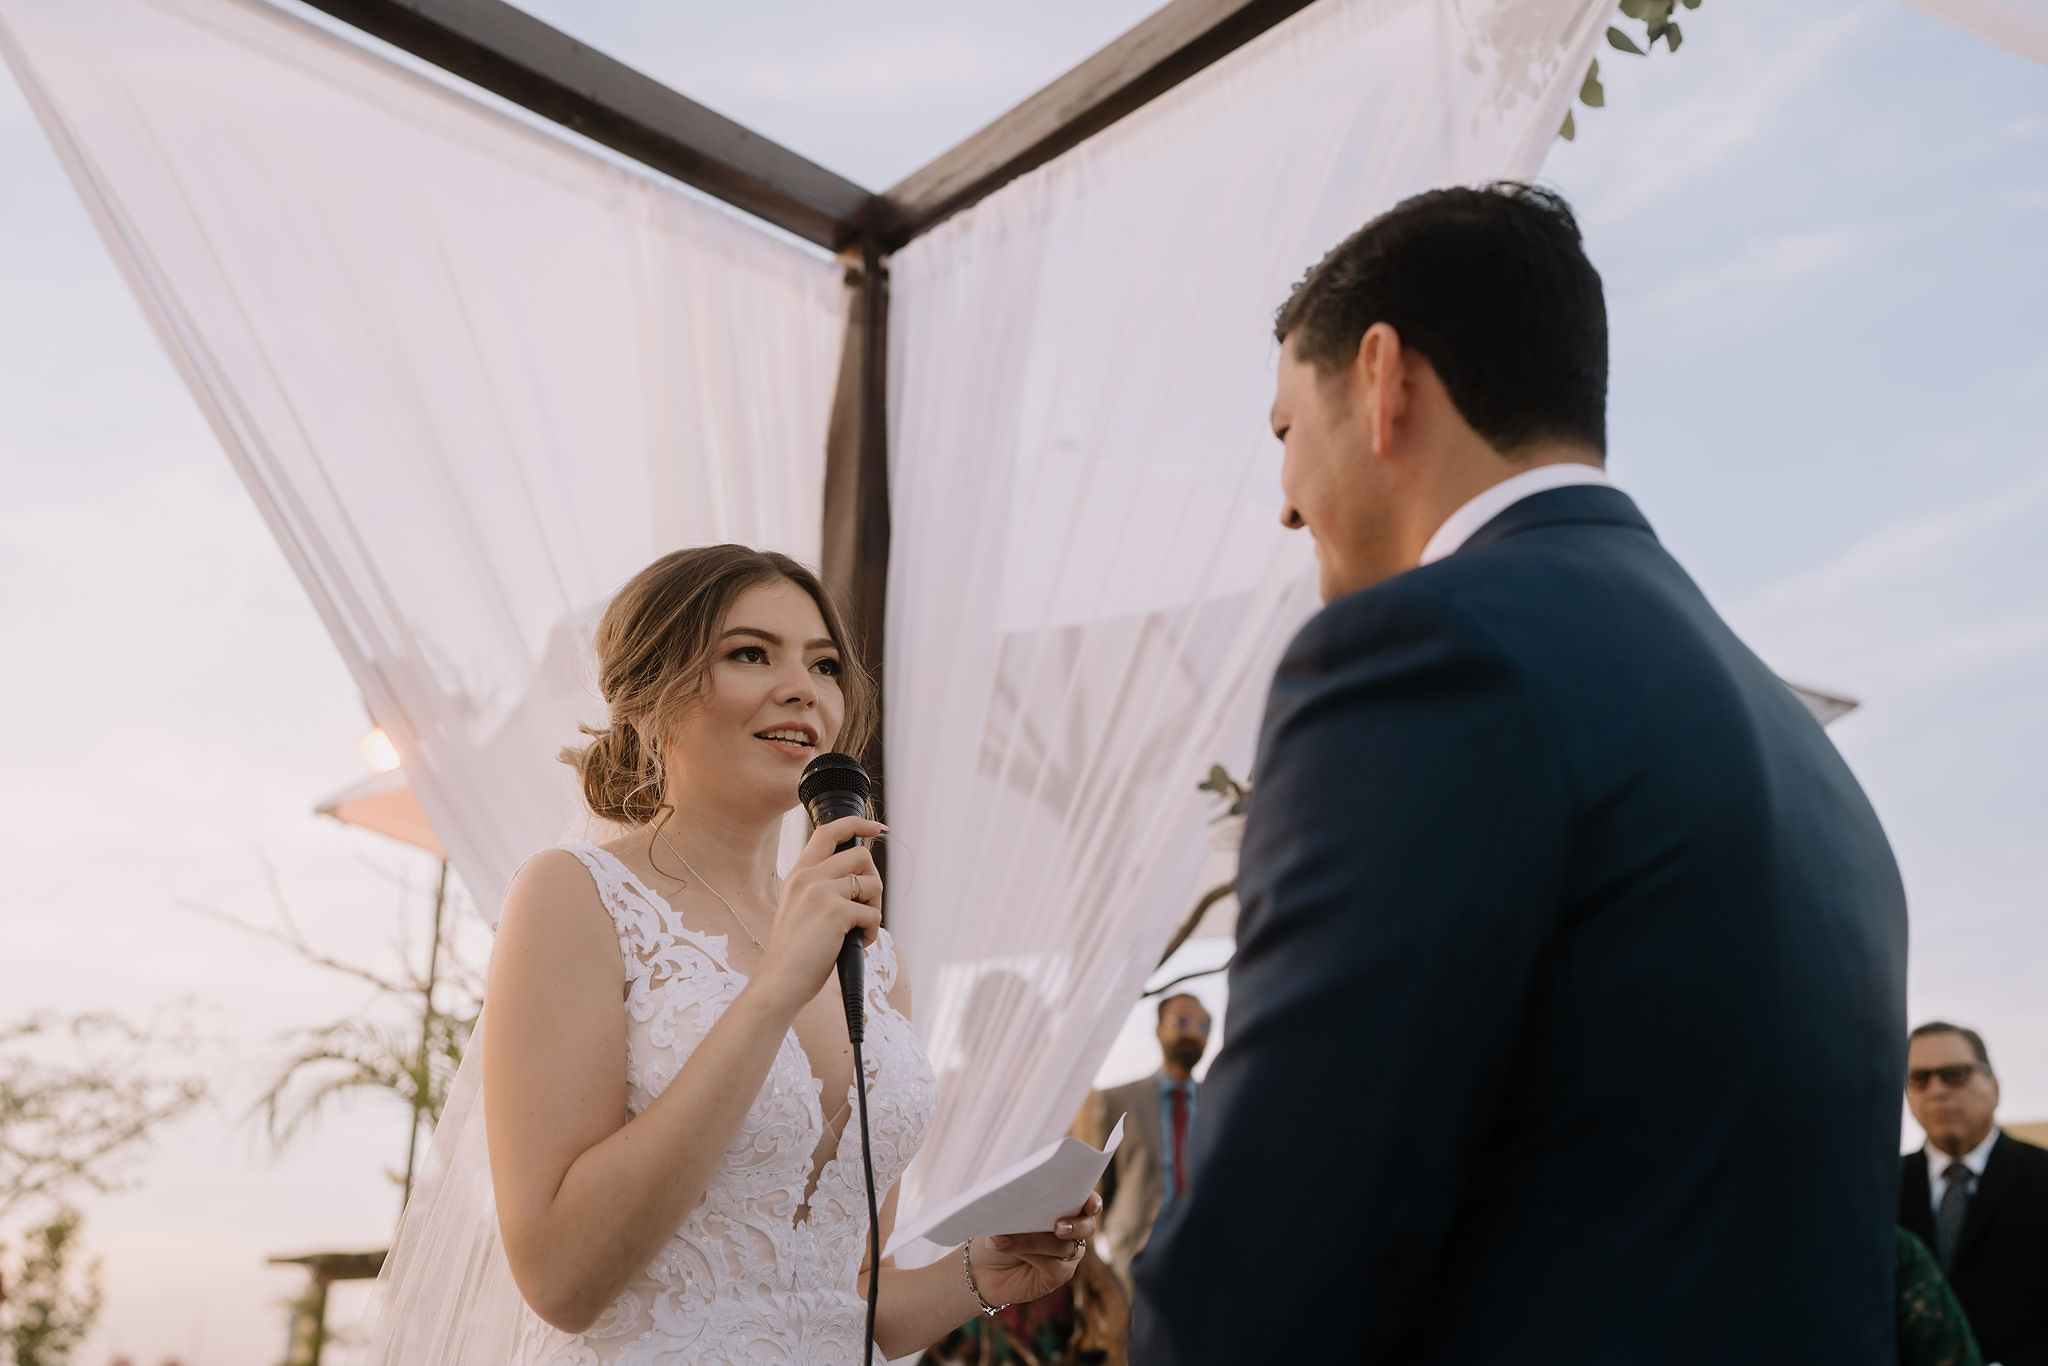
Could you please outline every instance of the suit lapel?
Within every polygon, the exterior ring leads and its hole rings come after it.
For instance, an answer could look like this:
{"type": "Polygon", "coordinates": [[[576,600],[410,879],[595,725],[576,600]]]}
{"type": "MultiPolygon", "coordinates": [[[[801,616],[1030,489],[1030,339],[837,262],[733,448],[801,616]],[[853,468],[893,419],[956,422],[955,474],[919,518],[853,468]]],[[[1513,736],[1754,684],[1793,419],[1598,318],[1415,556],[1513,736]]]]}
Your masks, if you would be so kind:
{"type": "Polygon", "coordinates": [[[1127,1132],[1135,1130],[1134,1136],[1141,1140],[1163,1170],[1163,1150],[1156,1075],[1131,1084],[1127,1104],[1130,1117],[1127,1132]]]}
{"type": "Polygon", "coordinates": [[[1975,1243],[1980,1240],[1988,1223],[1995,1220],[2019,1174],[2011,1149],[2015,1141],[2001,1133],[1993,1147],[1984,1172],[1967,1206],[1952,1264],[1959,1265],[1975,1243]]]}
{"type": "Polygon", "coordinates": [[[1901,1182],[1901,1223],[1932,1251],[1937,1247],[1931,1204],[1931,1186],[1926,1155],[1923,1149],[1904,1158],[1901,1182]]]}

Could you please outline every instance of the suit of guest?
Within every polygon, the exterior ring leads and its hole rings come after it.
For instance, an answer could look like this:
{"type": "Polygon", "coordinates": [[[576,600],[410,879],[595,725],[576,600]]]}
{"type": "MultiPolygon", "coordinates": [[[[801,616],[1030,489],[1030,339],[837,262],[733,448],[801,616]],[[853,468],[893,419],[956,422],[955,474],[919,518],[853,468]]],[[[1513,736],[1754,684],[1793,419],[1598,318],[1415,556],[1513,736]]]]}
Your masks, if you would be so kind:
{"type": "Polygon", "coordinates": [[[1107,1246],[1105,1258],[1128,1294],[1132,1259],[1145,1245],[1162,1210],[1184,1192],[1188,1173],[1187,1138],[1197,1111],[1200,1086],[1189,1073],[1205,1052],[1211,1017],[1197,998],[1186,994],[1165,998],[1159,1005],[1157,1033],[1163,1056],[1159,1072],[1122,1085],[1090,1094],[1076,1129],[1081,1138],[1100,1148],[1121,1116],[1125,1126],[1124,1137],[1099,1186],[1104,1203],[1099,1222],[1107,1246]]]}
{"type": "Polygon", "coordinates": [[[1934,1251],[1973,1329],[1985,1361],[2005,1366],[2048,1366],[2048,1151],[2010,1136],[1995,1126],[1999,1089],[1984,1039],[1973,1030],[1941,1020],[1916,1027],[1910,1038],[1907,1100],[1915,1119],[1927,1133],[1926,1146],[1902,1159],[1898,1221],[1934,1251]]]}
{"type": "MultiPolygon", "coordinates": [[[[1970,1321],[1986,1360],[2001,1366],[2048,1366],[2048,1151],[1999,1132],[1990,1146],[1947,1268],[1949,1280],[1970,1321]]],[[[1928,1155],[1924,1149],[1903,1158],[1899,1222],[1933,1248],[1937,1242],[1928,1155]]]]}
{"type": "Polygon", "coordinates": [[[1084,1122],[1087,1140],[1100,1147],[1119,1115],[1124,1119],[1126,1133],[1099,1186],[1104,1202],[1100,1225],[1106,1246],[1104,1258],[1127,1287],[1132,1256],[1145,1245],[1166,1200],[1165,1145],[1158,1110],[1158,1078],[1156,1074],[1092,1095],[1084,1122]]]}
{"type": "MultiPolygon", "coordinates": [[[[1347,509],[1314,486],[1320,470],[1420,469],[1429,440],[1484,470],[1463,422],[1486,421],[1485,397],[1446,399],[1448,386],[1515,370],[1458,363],[1459,335],[1432,338],[1450,293],[1366,337],[1335,379],[1289,368],[1315,356],[1287,327],[1275,424],[1289,443],[1283,486],[1316,537],[1329,602],[1285,651],[1264,718],[1238,879],[1241,909],[1224,1044],[1206,1080],[1187,1197],[1164,1216],[1135,1268],[1134,1364],[1288,1361],[1603,1366],[1864,1366],[1893,1360],[1896,1150],[1906,943],[1903,891],[1879,821],[1835,748],[1801,704],[1729,630],[1630,500],[1589,464],[1538,466],[1491,486],[1442,523],[1415,567],[1346,593],[1347,509]],[[1315,458],[1317,433],[1371,444],[1315,458]],[[1397,327],[1434,348],[1417,361],[1397,327]]],[[[1345,278],[1359,280],[1412,244],[1415,268],[1387,264],[1389,309],[1431,269],[1479,275],[1473,356],[1516,327],[1514,263],[1563,232],[1528,217],[1529,200],[1570,221],[1543,192],[1516,191],[1512,211],[1477,200],[1498,190],[1433,192],[1450,207],[1396,242],[1369,242],[1345,278]]],[[[1548,343],[1510,358],[1546,394],[1548,343]]],[[[1559,296],[1546,275],[1531,311],[1559,296]]]]}

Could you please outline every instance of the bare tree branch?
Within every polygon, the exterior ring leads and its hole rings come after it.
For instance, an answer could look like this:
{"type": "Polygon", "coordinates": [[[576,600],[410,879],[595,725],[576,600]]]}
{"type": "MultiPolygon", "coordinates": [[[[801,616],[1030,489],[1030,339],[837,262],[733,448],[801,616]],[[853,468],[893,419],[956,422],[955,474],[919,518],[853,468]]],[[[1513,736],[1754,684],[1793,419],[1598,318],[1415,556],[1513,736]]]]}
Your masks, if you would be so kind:
{"type": "Polygon", "coordinates": [[[281,901],[279,905],[280,917],[287,928],[282,931],[266,928],[201,903],[181,898],[176,902],[181,908],[232,927],[244,933],[286,947],[307,962],[358,979],[385,993],[404,994],[419,990],[421,984],[411,981],[394,981],[372,970],[329,955],[315,948],[299,934],[281,901]]]}
{"type": "Polygon", "coordinates": [[[147,1140],[155,1129],[200,1102],[207,1088],[196,1078],[157,1075],[151,1057],[163,1041],[141,1028],[110,1014],[89,1014],[67,1019],[40,1013],[0,1026],[0,1219],[31,1203],[56,1204],[77,1189],[105,1191],[117,1185],[120,1160],[147,1140]]]}

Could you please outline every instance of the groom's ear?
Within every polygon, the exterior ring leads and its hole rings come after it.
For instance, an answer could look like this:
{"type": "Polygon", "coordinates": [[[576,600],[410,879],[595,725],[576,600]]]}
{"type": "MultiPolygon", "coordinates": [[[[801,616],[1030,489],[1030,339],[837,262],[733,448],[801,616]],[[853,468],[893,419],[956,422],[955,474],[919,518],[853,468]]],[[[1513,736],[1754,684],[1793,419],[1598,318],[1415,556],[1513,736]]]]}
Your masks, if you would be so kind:
{"type": "Polygon", "coordinates": [[[1409,357],[1394,326],[1383,321],[1374,323],[1362,336],[1348,379],[1354,411],[1360,412],[1370,454],[1385,460],[1396,450],[1396,437],[1403,422],[1408,416],[1412,393],[1409,357]]]}

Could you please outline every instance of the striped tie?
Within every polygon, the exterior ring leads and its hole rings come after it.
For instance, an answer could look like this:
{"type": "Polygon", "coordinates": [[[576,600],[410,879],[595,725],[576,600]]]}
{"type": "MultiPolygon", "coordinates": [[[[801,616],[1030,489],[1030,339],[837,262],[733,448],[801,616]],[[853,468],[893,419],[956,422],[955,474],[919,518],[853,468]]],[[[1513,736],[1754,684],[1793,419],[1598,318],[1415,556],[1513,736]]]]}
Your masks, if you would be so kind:
{"type": "Polygon", "coordinates": [[[1940,1263],[1945,1273],[1950,1270],[1960,1232],[1964,1222],[1969,1199],[1972,1174],[1964,1163],[1957,1161],[1948,1166],[1944,1174],[1946,1185],[1937,1213],[1936,1224],[1937,1250],[1940,1263]]]}

